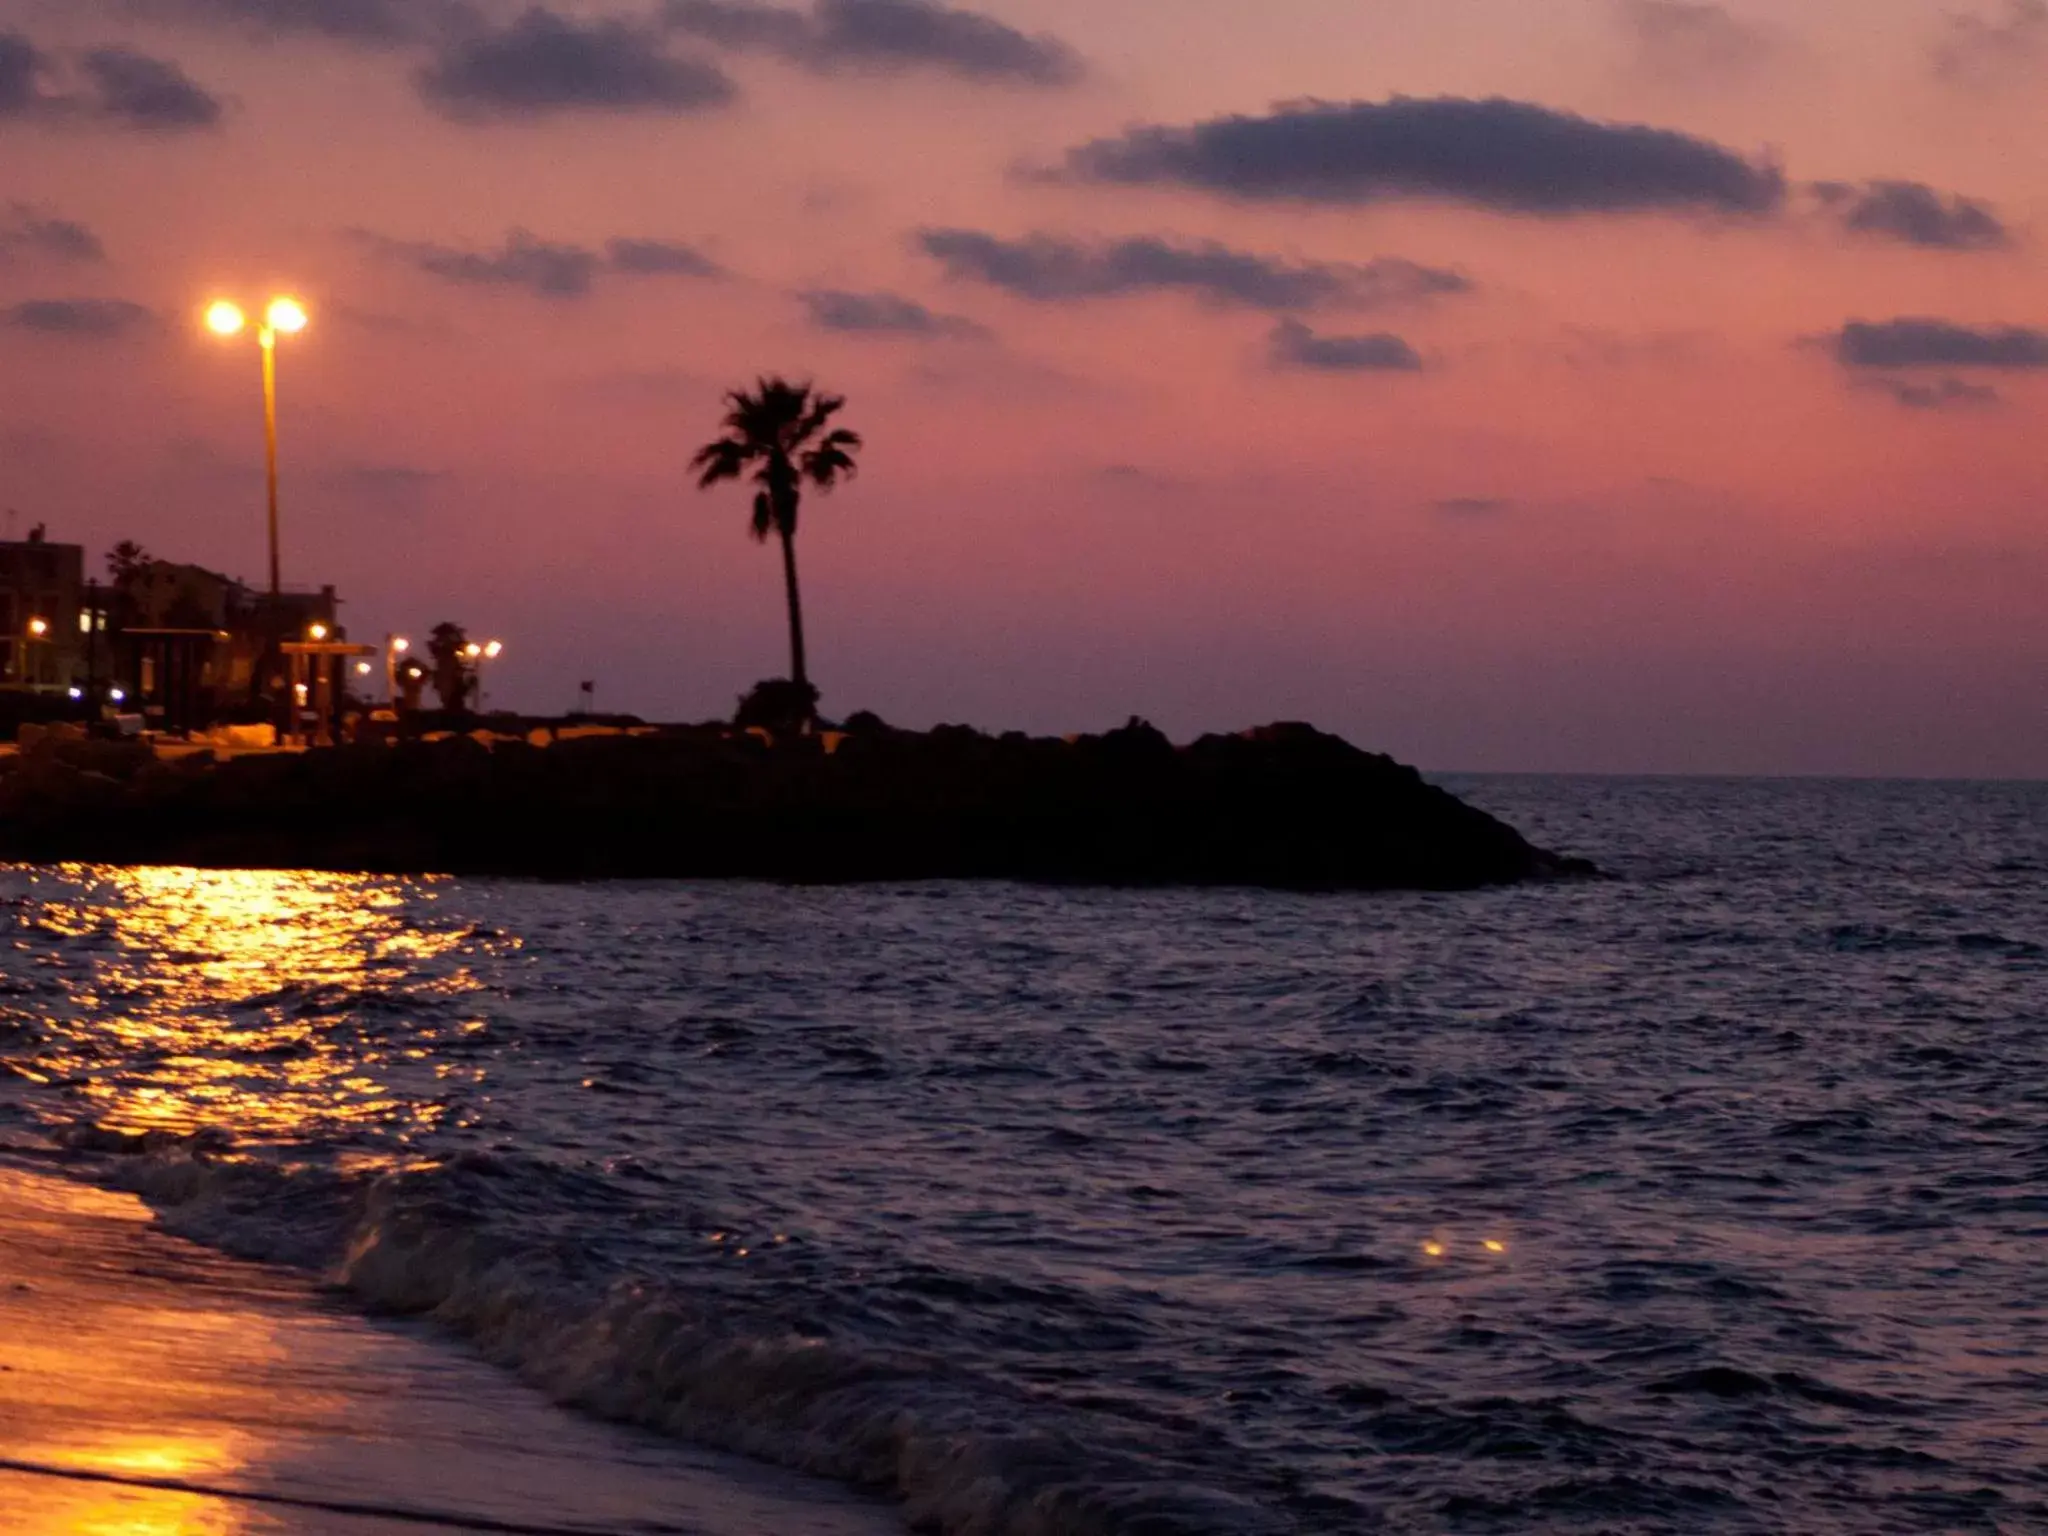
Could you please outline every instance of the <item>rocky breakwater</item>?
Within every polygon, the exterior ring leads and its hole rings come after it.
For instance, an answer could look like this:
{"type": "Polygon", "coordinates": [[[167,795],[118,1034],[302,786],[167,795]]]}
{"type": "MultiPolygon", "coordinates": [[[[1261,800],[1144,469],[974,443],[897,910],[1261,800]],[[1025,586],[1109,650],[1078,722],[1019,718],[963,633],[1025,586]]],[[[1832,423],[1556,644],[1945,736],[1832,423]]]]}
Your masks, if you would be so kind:
{"type": "Polygon", "coordinates": [[[553,741],[451,739],[244,756],[164,758],[141,743],[48,740],[0,765],[0,859],[579,877],[656,877],[840,881],[987,878],[1118,884],[1234,884],[1305,889],[1456,889],[1593,872],[1589,864],[1535,848],[1508,826],[1424,781],[1414,770],[1303,725],[1278,725],[1178,746],[1136,721],[1125,729],[1071,739],[994,736],[955,726],[918,734],[881,727],[773,743],[756,734],[715,726],[553,741]]]}

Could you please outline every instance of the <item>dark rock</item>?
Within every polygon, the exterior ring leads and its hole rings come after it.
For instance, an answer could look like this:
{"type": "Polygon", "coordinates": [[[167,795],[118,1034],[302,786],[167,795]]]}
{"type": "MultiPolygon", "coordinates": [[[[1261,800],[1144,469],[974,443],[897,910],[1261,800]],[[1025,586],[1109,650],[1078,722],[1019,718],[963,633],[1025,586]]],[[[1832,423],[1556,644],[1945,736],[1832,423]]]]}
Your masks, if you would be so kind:
{"type": "Polygon", "coordinates": [[[1179,747],[1136,719],[1121,729],[1068,741],[947,726],[921,734],[874,725],[834,738],[702,727],[490,747],[466,737],[160,765],[134,743],[71,742],[25,757],[0,778],[0,858],[498,874],[556,877],[744,877],[821,881],[995,878],[1118,884],[1242,884],[1305,889],[1460,888],[1593,872],[1590,865],[1533,848],[1511,828],[1424,781],[1414,770],[1303,725],[1276,725],[1179,747]]]}

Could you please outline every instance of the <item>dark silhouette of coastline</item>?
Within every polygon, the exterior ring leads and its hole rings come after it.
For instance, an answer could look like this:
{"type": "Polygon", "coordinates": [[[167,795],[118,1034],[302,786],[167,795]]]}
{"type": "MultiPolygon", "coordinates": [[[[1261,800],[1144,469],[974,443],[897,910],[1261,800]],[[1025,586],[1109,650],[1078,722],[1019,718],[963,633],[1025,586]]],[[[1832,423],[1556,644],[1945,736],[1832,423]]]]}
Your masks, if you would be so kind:
{"type": "Polygon", "coordinates": [[[1423,780],[1414,770],[1303,725],[1280,725],[1176,747],[1148,724],[1070,740],[988,735],[960,726],[913,734],[880,726],[771,743],[765,735],[718,725],[530,744],[522,740],[377,743],[215,760],[210,752],[165,762],[143,743],[52,739],[22,754],[0,774],[0,856],[6,859],[582,878],[761,878],[808,882],[997,878],[1069,883],[1239,885],[1303,889],[1457,889],[1594,872],[1591,865],[1534,848],[1511,828],[1423,780]]]}

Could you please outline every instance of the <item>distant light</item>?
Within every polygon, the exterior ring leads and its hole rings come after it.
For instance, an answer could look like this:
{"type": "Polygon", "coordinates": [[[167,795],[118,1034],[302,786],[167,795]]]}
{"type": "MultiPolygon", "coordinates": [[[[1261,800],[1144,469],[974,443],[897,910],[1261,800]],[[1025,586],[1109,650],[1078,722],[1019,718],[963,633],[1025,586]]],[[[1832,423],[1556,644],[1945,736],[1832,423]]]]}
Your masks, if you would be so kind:
{"type": "Polygon", "coordinates": [[[503,647],[502,642],[493,639],[483,647],[483,656],[490,659],[495,659],[502,653],[503,647]]]}
{"type": "Polygon", "coordinates": [[[1487,1251],[1496,1254],[1503,1254],[1507,1251],[1505,1242],[1497,1239],[1486,1239],[1483,1244],[1487,1251]]]}
{"type": "Polygon", "coordinates": [[[330,632],[327,626],[322,623],[315,622],[309,626],[307,633],[313,642],[324,642],[328,637],[330,632]]]}
{"type": "Polygon", "coordinates": [[[84,699],[84,689],[73,685],[68,691],[70,698],[75,701],[84,699]]]}
{"type": "Polygon", "coordinates": [[[27,627],[29,634],[34,637],[41,638],[47,635],[50,627],[48,621],[40,617],[34,617],[29,620],[27,627]]]}
{"type": "Polygon", "coordinates": [[[466,658],[474,659],[482,654],[482,646],[472,641],[464,649],[463,654],[466,658]]]}
{"type": "Polygon", "coordinates": [[[391,640],[391,649],[394,653],[403,654],[409,649],[409,640],[403,637],[396,637],[391,640]]]}
{"type": "Polygon", "coordinates": [[[358,662],[355,669],[358,675],[367,676],[373,671],[370,663],[365,661],[358,662]]]}
{"type": "Polygon", "coordinates": [[[79,616],[79,628],[81,633],[91,633],[93,626],[93,613],[89,610],[81,610],[79,616]]]}
{"type": "Polygon", "coordinates": [[[296,701],[300,706],[304,706],[308,700],[308,685],[303,683],[294,684],[294,690],[296,701]]]}
{"type": "Polygon", "coordinates": [[[274,331],[294,335],[306,328],[309,319],[304,308],[296,300],[286,297],[280,297],[273,300],[268,307],[265,318],[267,326],[274,331]]]}
{"type": "Polygon", "coordinates": [[[111,701],[118,704],[125,701],[126,697],[126,692],[122,689],[117,687],[110,690],[109,697],[111,701]]]}
{"type": "Polygon", "coordinates": [[[1421,1250],[1425,1256],[1432,1258],[1441,1258],[1446,1251],[1443,1242],[1433,1240],[1423,1242],[1421,1250]]]}
{"type": "Polygon", "coordinates": [[[205,313],[205,323],[210,330],[223,337],[234,336],[243,330],[247,322],[243,311],[235,304],[225,300],[213,303],[205,313]]]}

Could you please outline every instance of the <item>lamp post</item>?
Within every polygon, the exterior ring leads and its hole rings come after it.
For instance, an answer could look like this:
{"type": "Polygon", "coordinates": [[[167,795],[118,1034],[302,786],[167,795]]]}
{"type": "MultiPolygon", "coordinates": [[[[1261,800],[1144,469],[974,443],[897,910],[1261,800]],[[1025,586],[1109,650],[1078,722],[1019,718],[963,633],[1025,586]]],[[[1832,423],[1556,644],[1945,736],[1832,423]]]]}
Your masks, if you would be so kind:
{"type": "Polygon", "coordinates": [[[493,639],[481,644],[472,641],[464,649],[462,654],[470,664],[476,678],[477,710],[479,714],[484,713],[485,695],[483,683],[483,662],[496,660],[504,649],[502,641],[493,639]]]}
{"type": "Polygon", "coordinates": [[[395,711],[399,701],[398,674],[399,663],[408,651],[410,643],[407,638],[400,636],[387,636],[385,648],[385,667],[387,687],[387,701],[395,711]]]}
{"type": "Polygon", "coordinates": [[[47,640],[50,632],[50,623],[40,616],[28,619],[25,628],[27,643],[23,646],[21,662],[18,669],[21,681],[33,691],[42,685],[42,651],[40,643],[47,640]]]}
{"type": "MultiPolygon", "coordinates": [[[[278,480],[276,352],[278,336],[296,334],[308,325],[307,311],[295,300],[284,296],[270,300],[256,333],[262,355],[266,455],[269,571],[269,589],[274,609],[281,592],[278,525],[278,480]]],[[[247,328],[248,318],[239,306],[223,299],[212,304],[206,312],[205,323],[212,332],[224,338],[234,337],[247,328]]]]}

